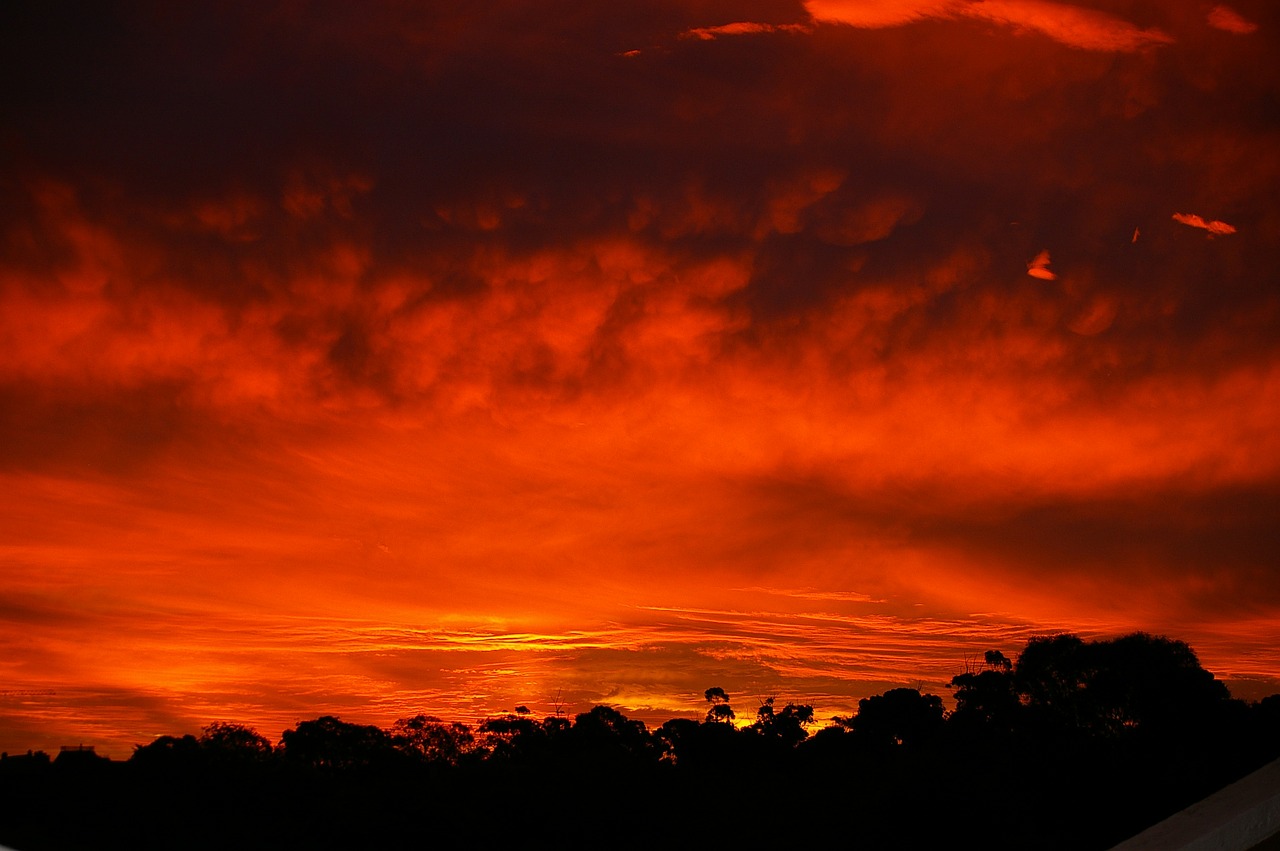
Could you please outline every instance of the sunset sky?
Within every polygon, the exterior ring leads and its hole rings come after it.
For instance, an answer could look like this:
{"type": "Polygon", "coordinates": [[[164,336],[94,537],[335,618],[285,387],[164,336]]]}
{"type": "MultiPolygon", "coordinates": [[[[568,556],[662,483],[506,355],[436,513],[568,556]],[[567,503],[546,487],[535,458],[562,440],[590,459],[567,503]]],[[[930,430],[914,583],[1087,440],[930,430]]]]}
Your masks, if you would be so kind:
{"type": "Polygon", "coordinates": [[[767,696],[813,704],[820,719],[851,712],[860,698],[902,685],[935,692],[986,648],[1015,654],[1029,636],[1067,630],[1094,637],[1140,629],[1186,640],[1239,697],[1280,692],[1280,273],[1280,5],[1261,0],[678,0],[427,2],[69,3],[28,0],[0,10],[0,750],[88,743],[120,759],[136,744],[222,720],[250,724],[273,740],[298,721],[326,714],[380,726],[420,712],[468,722],[524,704],[539,715],[607,703],[650,723],[703,712],[702,690],[722,686],[745,717],[767,696]]]}

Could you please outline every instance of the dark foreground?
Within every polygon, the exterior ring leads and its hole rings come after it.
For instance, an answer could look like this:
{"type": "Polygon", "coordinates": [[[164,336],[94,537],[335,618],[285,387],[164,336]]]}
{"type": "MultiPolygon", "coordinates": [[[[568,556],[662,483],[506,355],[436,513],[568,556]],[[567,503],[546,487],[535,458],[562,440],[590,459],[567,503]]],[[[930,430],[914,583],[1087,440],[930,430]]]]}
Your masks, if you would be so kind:
{"type": "Polygon", "coordinates": [[[1231,698],[1182,643],[1142,635],[1095,643],[1064,636],[1031,642],[1014,665],[999,654],[953,680],[957,709],[947,714],[937,697],[902,688],[862,701],[858,714],[810,735],[812,712],[804,705],[763,703],[750,726],[734,727],[727,694],[709,688],[706,720],[673,720],[652,731],[605,705],[577,716],[535,719],[522,709],[471,728],[422,716],[401,721],[388,731],[327,717],[300,723],[275,745],[243,726],[215,723],[200,736],[162,737],[119,763],[81,752],[0,759],[0,843],[18,849],[182,848],[673,847],[723,848],[732,843],[880,848],[1108,848],[1280,755],[1280,697],[1249,705],[1231,698]]]}

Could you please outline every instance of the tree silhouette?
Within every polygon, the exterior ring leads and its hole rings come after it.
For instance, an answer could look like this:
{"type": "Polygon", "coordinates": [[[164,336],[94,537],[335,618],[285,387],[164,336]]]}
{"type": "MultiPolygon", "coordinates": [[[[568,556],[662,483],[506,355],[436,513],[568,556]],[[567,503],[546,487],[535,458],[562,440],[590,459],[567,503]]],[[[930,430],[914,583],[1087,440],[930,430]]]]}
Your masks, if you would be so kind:
{"type": "Polygon", "coordinates": [[[346,723],[334,716],[324,716],[314,720],[301,722],[294,729],[283,732],[280,746],[287,762],[316,769],[334,769],[345,770],[391,764],[399,753],[391,736],[376,726],[346,723]]]}
{"type": "Polygon", "coordinates": [[[644,722],[629,719],[615,708],[604,705],[597,705],[587,712],[576,716],[568,737],[579,759],[584,756],[599,760],[646,759],[655,752],[644,722]]]}
{"type": "Polygon", "coordinates": [[[991,650],[952,679],[956,708],[947,715],[938,697],[899,687],[859,701],[857,714],[809,736],[813,707],[764,698],[750,726],[738,729],[724,688],[706,689],[706,717],[672,719],[653,731],[604,704],[573,717],[534,718],[519,710],[485,721],[477,731],[424,714],[399,720],[387,731],[323,716],[285,732],[276,748],[249,727],[223,722],[208,725],[199,736],[165,736],[135,748],[129,762],[78,766],[74,747],[53,766],[45,755],[0,757],[0,844],[28,848],[137,847],[415,847],[426,827],[464,825],[468,835],[440,834],[436,837],[489,848],[514,843],[575,846],[622,831],[637,844],[666,845],[767,841],[819,841],[852,824],[868,847],[898,847],[907,824],[912,847],[940,846],[980,815],[983,847],[1106,848],[1280,755],[1280,694],[1248,706],[1230,696],[1183,642],[1137,633],[1094,642],[1067,635],[1034,638],[1014,660],[991,650]],[[812,807],[816,788],[841,807],[812,807]],[[752,781],[746,794],[731,793],[745,778],[752,781]],[[575,807],[567,825],[565,802],[575,807]]]}
{"type": "Polygon", "coordinates": [[[807,726],[814,721],[814,712],[812,706],[788,703],[780,710],[775,710],[775,698],[771,696],[762,701],[757,713],[757,720],[747,729],[765,738],[790,746],[796,745],[808,737],[807,726]]]}
{"type": "Polygon", "coordinates": [[[1012,667],[1012,663],[1000,650],[987,650],[984,655],[984,660],[989,669],[999,671],[1011,671],[1012,667]]]}
{"type": "Polygon", "coordinates": [[[659,751],[659,756],[662,761],[687,766],[697,761],[697,736],[701,725],[693,719],[678,718],[666,721],[654,731],[655,744],[659,751]]]}
{"type": "Polygon", "coordinates": [[[456,765],[475,748],[475,737],[467,725],[457,722],[445,722],[436,717],[420,714],[411,718],[397,720],[392,727],[392,739],[399,749],[427,762],[456,765]]]}
{"type": "MultiPolygon", "coordinates": [[[[549,745],[553,737],[564,731],[565,725],[541,723],[528,715],[511,713],[505,716],[486,719],[479,725],[480,743],[487,759],[506,761],[527,761],[544,757],[549,753],[549,745]]],[[[560,722],[565,719],[553,719],[560,722]]]]}
{"type": "Polygon", "coordinates": [[[136,745],[129,761],[138,766],[157,768],[163,767],[192,766],[198,763],[202,756],[200,742],[190,734],[178,737],[167,735],[160,736],[147,745],[136,745]]]}
{"type": "Polygon", "coordinates": [[[1015,685],[1010,663],[1000,654],[1003,664],[998,663],[985,670],[960,674],[953,677],[949,685],[955,689],[956,707],[948,719],[948,725],[963,735],[985,738],[1010,734],[1017,727],[1024,706],[1015,685]]]}
{"type": "Polygon", "coordinates": [[[1103,731],[1114,734],[1127,729],[1141,730],[1147,733],[1161,734],[1188,726],[1212,724],[1216,714],[1225,707],[1231,696],[1224,684],[1202,668],[1194,652],[1183,642],[1141,633],[1134,633],[1111,640],[1093,643],[1092,649],[1096,656],[1086,686],[1091,706],[1098,716],[1097,724],[1103,731]]]}
{"type": "Polygon", "coordinates": [[[872,746],[903,745],[913,747],[928,743],[935,739],[942,730],[944,721],[944,708],[940,697],[930,694],[921,694],[918,690],[909,688],[896,688],[879,695],[859,700],[858,714],[848,719],[836,718],[837,722],[849,728],[863,742],[872,746]]]}
{"type": "Polygon", "coordinates": [[[1078,734],[1115,736],[1133,730],[1155,732],[1206,721],[1223,709],[1230,696],[1225,686],[1202,668],[1193,651],[1183,642],[1137,632],[1114,639],[1086,642],[1071,634],[1031,639],[1013,668],[1015,687],[1037,723],[1078,734]]]}
{"type": "Polygon", "coordinates": [[[270,741],[253,729],[243,725],[225,722],[214,722],[204,728],[198,740],[201,750],[214,762],[228,764],[261,762],[269,758],[273,751],[270,741]]]}
{"type": "Polygon", "coordinates": [[[729,703],[729,697],[722,687],[711,687],[704,692],[705,699],[711,704],[706,714],[705,720],[707,723],[732,724],[736,716],[729,703]]]}

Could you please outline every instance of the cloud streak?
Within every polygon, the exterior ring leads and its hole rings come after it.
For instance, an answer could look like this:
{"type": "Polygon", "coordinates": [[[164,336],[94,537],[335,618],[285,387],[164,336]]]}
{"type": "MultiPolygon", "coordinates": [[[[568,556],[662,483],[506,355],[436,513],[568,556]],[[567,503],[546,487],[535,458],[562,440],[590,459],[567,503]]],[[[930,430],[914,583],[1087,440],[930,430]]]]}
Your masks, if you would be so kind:
{"type": "Polygon", "coordinates": [[[812,30],[804,24],[772,24],[756,22],[740,21],[716,26],[692,28],[680,34],[682,38],[693,38],[708,41],[725,36],[753,35],[778,32],[787,33],[807,33],[812,30]]]}
{"type": "MultiPolygon", "coordinates": [[[[1116,16],[1072,4],[1034,0],[895,0],[867,3],[850,0],[806,0],[806,8],[816,21],[871,28],[898,26],[919,21],[969,18],[1008,27],[1016,33],[1037,33],[1074,48],[1094,51],[1131,52],[1174,43],[1174,37],[1159,28],[1141,28],[1116,16]]],[[[1217,8],[1211,15],[1211,20],[1228,20],[1217,8]]]]}

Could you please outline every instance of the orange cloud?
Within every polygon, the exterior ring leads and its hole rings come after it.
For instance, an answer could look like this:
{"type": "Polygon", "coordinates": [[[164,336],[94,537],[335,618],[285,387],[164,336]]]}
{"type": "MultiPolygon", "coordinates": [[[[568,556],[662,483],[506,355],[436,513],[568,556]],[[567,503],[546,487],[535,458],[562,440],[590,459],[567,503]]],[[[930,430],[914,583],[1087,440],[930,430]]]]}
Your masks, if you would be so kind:
{"type": "Polygon", "coordinates": [[[1205,229],[1210,237],[1235,233],[1237,228],[1227,223],[1219,220],[1208,221],[1199,215],[1193,214],[1174,213],[1172,216],[1173,220],[1185,225],[1205,229]]]}
{"type": "Polygon", "coordinates": [[[805,0],[805,7],[814,20],[823,23],[836,23],[869,28],[896,26],[929,18],[946,17],[960,13],[965,3],[961,0],[869,0],[805,0]]]}
{"type": "Polygon", "coordinates": [[[1036,31],[1069,46],[1086,50],[1128,52],[1174,43],[1173,37],[1158,28],[1143,29],[1112,15],[1073,5],[1042,0],[984,0],[964,5],[963,14],[1009,26],[1021,31],[1036,31]]]}
{"type": "Polygon", "coordinates": [[[1051,281],[1056,280],[1058,276],[1048,268],[1050,263],[1050,252],[1046,249],[1040,252],[1034,259],[1027,263],[1028,275],[1043,280],[1051,281]]]}
{"type": "Polygon", "coordinates": [[[1066,45],[1084,50],[1130,52],[1174,42],[1173,36],[1157,28],[1143,29],[1109,14],[1069,4],[1039,0],[983,0],[979,3],[960,0],[914,0],[865,3],[846,0],[806,0],[806,8],[814,19],[820,22],[845,24],[860,27],[880,27],[895,26],[927,19],[973,18],[1003,25],[1022,32],[1038,32],[1066,45]]]}

